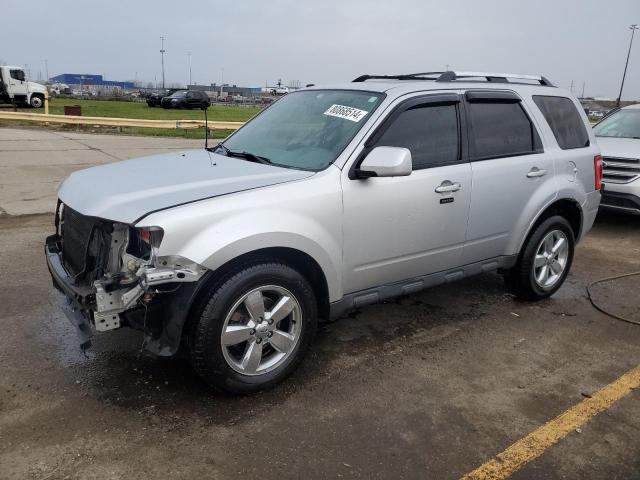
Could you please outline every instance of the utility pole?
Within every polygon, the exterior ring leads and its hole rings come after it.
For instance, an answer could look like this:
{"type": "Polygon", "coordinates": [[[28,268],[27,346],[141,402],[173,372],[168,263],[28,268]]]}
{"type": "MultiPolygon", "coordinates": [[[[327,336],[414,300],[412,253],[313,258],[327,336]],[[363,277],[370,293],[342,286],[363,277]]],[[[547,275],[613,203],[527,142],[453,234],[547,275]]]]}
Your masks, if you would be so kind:
{"type": "Polygon", "coordinates": [[[585,89],[586,81],[583,81],[582,89],[581,98],[584,98],[585,93],[585,89]]]}
{"type": "Polygon", "coordinates": [[[570,88],[570,92],[573,93],[574,82],[575,81],[571,80],[570,88]]]}
{"type": "Polygon", "coordinates": [[[161,47],[160,54],[161,52],[162,72],[162,87],[164,90],[165,86],[165,81],[164,60],[164,53],[165,55],[164,42],[165,38],[166,37],[162,36],[160,37],[161,41],[161,47]]]}
{"type": "Polygon", "coordinates": [[[189,51],[187,54],[188,56],[189,76],[189,81],[188,85],[191,85],[192,83],[192,75],[191,60],[192,52],[189,51]]]}
{"type": "Polygon", "coordinates": [[[621,97],[623,89],[625,79],[628,65],[633,42],[634,36],[636,30],[640,29],[639,24],[632,24],[629,28],[632,32],[626,61],[623,75],[619,94],[616,103],[617,107],[620,107],[621,97]]]}
{"type": "Polygon", "coordinates": [[[46,79],[48,82],[49,78],[48,63],[48,62],[47,58],[46,60],[45,58],[45,71],[46,79]]]}

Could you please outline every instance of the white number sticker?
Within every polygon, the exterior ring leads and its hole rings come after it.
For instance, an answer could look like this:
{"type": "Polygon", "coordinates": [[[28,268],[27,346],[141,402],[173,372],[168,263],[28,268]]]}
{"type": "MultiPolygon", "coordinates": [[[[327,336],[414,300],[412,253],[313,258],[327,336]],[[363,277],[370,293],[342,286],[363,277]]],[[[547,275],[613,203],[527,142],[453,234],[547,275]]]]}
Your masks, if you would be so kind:
{"type": "Polygon", "coordinates": [[[324,113],[324,115],[332,116],[348,120],[355,122],[358,122],[370,112],[343,105],[334,104],[328,109],[324,113]]]}

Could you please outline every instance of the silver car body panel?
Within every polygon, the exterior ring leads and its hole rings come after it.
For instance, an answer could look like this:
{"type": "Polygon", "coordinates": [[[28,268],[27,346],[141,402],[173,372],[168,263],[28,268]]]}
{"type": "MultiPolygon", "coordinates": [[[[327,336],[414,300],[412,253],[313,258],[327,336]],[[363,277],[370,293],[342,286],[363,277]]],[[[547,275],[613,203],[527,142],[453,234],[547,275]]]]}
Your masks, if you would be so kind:
{"type": "Polygon", "coordinates": [[[212,270],[243,254],[262,249],[274,247],[295,249],[304,252],[314,259],[323,270],[329,287],[329,295],[332,302],[342,296],[342,197],[340,187],[340,170],[331,165],[328,169],[300,181],[268,186],[224,196],[212,198],[150,214],[136,225],[141,226],[160,226],[165,232],[158,254],[162,256],[174,255],[183,257],[212,270]]]}

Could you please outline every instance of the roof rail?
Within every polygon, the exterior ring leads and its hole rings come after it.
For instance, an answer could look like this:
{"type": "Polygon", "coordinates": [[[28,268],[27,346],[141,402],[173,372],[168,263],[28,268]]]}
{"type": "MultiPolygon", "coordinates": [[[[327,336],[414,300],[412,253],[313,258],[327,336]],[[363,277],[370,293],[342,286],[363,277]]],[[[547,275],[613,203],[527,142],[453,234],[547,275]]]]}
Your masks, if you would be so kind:
{"type": "Polygon", "coordinates": [[[539,82],[543,86],[554,86],[550,81],[543,76],[535,75],[529,75],[506,73],[480,72],[467,72],[447,71],[442,74],[436,81],[445,82],[459,80],[470,78],[483,78],[488,82],[505,82],[509,79],[515,79],[535,81],[539,82]]]}
{"type": "Polygon", "coordinates": [[[394,80],[436,80],[445,72],[426,72],[424,73],[405,74],[395,75],[367,75],[369,74],[362,75],[353,80],[352,82],[364,82],[368,80],[383,80],[387,79],[394,80]]]}
{"type": "Polygon", "coordinates": [[[395,75],[363,75],[353,80],[353,82],[363,82],[369,80],[382,80],[386,79],[395,80],[432,80],[440,82],[449,82],[466,79],[481,78],[488,82],[500,82],[507,83],[509,79],[535,81],[544,86],[554,86],[550,81],[543,76],[524,75],[520,74],[480,72],[466,72],[447,71],[443,72],[431,72],[407,74],[395,75]]]}

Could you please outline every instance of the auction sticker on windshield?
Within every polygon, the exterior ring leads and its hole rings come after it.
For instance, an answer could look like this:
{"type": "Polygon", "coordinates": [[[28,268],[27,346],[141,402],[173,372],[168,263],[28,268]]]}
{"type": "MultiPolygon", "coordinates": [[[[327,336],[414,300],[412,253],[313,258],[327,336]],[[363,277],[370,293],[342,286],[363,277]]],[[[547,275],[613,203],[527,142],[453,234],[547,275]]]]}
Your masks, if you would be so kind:
{"type": "Polygon", "coordinates": [[[343,105],[334,104],[328,109],[324,113],[324,115],[332,116],[348,120],[355,122],[358,122],[370,112],[343,105]]]}

